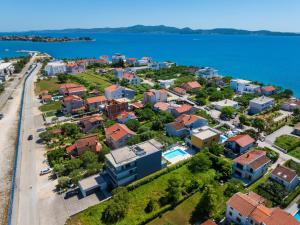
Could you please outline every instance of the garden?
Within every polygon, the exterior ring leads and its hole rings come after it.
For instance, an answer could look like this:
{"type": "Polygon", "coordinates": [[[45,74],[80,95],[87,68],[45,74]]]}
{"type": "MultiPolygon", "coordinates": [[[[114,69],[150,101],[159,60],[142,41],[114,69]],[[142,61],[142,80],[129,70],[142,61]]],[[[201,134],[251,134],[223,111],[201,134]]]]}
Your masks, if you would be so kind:
{"type": "Polygon", "coordinates": [[[294,136],[288,135],[283,135],[278,137],[277,137],[275,141],[275,145],[276,145],[281,148],[287,151],[288,154],[296,158],[300,159],[300,138],[294,136]]]}

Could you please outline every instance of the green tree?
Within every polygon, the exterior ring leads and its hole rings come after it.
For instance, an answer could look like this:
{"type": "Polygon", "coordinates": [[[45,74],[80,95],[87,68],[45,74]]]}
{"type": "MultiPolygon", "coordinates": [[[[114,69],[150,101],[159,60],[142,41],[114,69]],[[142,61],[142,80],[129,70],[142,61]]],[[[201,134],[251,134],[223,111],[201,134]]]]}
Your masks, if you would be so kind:
{"type": "Polygon", "coordinates": [[[134,119],[127,121],[125,124],[129,129],[135,132],[137,132],[139,127],[141,126],[140,122],[138,120],[134,119]]]}
{"type": "Polygon", "coordinates": [[[157,131],[165,129],[164,128],[164,123],[163,125],[162,121],[158,120],[154,121],[152,123],[151,129],[157,131]]]}
{"type": "Polygon", "coordinates": [[[145,212],[148,213],[152,212],[154,209],[155,205],[155,201],[152,199],[150,199],[145,209],[145,212]]]}
{"type": "Polygon", "coordinates": [[[66,123],[64,124],[63,124],[61,128],[63,133],[68,136],[70,136],[75,137],[81,132],[79,127],[75,124],[70,123],[66,123]]]}
{"type": "Polygon", "coordinates": [[[69,183],[69,178],[65,176],[62,176],[58,178],[58,181],[57,188],[63,188],[67,187],[68,181],[69,183]]]}
{"type": "Polygon", "coordinates": [[[192,157],[192,158],[188,166],[189,169],[194,173],[207,171],[210,167],[211,169],[212,164],[211,160],[209,158],[205,153],[201,152],[192,157]]]}
{"type": "Polygon", "coordinates": [[[228,118],[230,118],[234,115],[235,111],[236,110],[232,107],[230,106],[226,106],[222,108],[221,111],[222,115],[223,115],[228,118]]]}
{"type": "Polygon", "coordinates": [[[45,131],[39,134],[39,138],[40,138],[45,141],[48,142],[50,142],[53,136],[55,136],[50,132],[52,131],[47,131],[49,130],[45,131]]]}
{"type": "Polygon", "coordinates": [[[82,164],[82,161],[80,159],[76,158],[73,158],[71,159],[67,161],[66,161],[65,165],[66,169],[70,172],[80,168],[82,164]]]}
{"type": "Polygon", "coordinates": [[[61,176],[65,173],[66,169],[64,165],[65,164],[60,164],[62,163],[58,164],[55,164],[53,168],[54,172],[59,176],[61,176]]]}
{"type": "Polygon", "coordinates": [[[83,172],[82,169],[74,169],[69,175],[69,176],[74,184],[76,184],[80,181],[78,180],[81,180],[83,176],[83,172]]]}
{"type": "Polygon", "coordinates": [[[198,213],[198,216],[204,220],[208,219],[208,218],[212,217],[212,216],[218,205],[219,197],[215,189],[212,185],[207,185],[204,189],[203,195],[202,196],[196,208],[196,212],[198,213]]]}
{"type": "Polygon", "coordinates": [[[131,137],[130,137],[127,142],[127,145],[133,145],[137,144],[141,142],[141,139],[139,135],[135,135],[131,137]]]}
{"type": "Polygon", "coordinates": [[[168,202],[171,204],[175,204],[181,199],[182,195],[182,193],[181,180],[175,177],[168,179],[168,185],[167,190],[166,190],[168,194],[167,195],[168,202]]]}
{"type": "Polygon", "coordinates": [[[214,142],[209,146],[208,150],[209,148],[209,152],[217,156],[220,156],[218,155],[224,154],[224,146],[214,142]]]}
{"type": "Polygon", "coordinates": [[[98,159],[97,155],[93,152],[89,151],[85,151],[80,157],[81,161],[82,159],[83,165],[86,169],[88,166],[88,165],[92,164],[97,163],[98,159]]]}
{"type": "Polygon", "coordinates": [[[264,120],[257,118],[256,117],[253,121],[252,126],[253,124],[253,127],[257,128],[260,133],[263,129],[264,130],[266,125],[264,120]]]}
{"type": "Polygon", "coordinates": [[[228,182],[227,182],[226,186],[227,185],[225,189],[224,194],[226,197],[230,197],[234,194],[240,191],[244,188],[242,184],[239,180],[235,179],[233,179],[228,182]]]}
{"type": "Polygon", "coordinates": [[[66,83],[68,79],[68,75],[64,74],[59,74],[58,73],[57,78],[60,83],[66,83]]]}

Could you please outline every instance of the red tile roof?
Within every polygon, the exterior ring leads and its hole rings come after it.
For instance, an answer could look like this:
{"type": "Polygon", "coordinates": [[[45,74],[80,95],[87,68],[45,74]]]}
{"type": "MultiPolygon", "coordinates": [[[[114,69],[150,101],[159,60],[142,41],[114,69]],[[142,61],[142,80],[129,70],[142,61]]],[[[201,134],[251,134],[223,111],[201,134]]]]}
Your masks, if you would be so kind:
{"type": "Polygon", "coordinates": [[[106,97],[104,96],[96,96],[94,97],[88,98],[86,99],[87,103],[88,104],[99,103],[107,101],[106,97]]]}
{"type": "Polygon", "coordinates": [[[185,126],[188,125],[189,125],[200,119],[202,119],[202,118],[196,115],[193,115],[183,114],[179,116],[175,119],[176,121],[181,123],[185,125],[185,126]]]}
{"type": "Polygon", "coordinates": [[[134,79],[135,75],[131,73],[124,73],[123,75],[123,79],[131,80],[134,79]]]}
{"type": "Polygon", "coordinates": [[[203,223],[199,225],[218,225],[213,221],[211,220],[207,220],[203,223]]]}
{"type": "Polygon", "coordinates": [[[181,94],[185,94],[186,92],[186,90],[182,88],[178,87],[174,87],[176,88],[173,88],[173,92],[174,91],[177,93],[181,94]]]}
{"type": "Polygon", "coordinates": [[[144,107],[144,105],[140,102],[135,102],[131,104],[134,108],[139,109],[144,107]]]}
{"type": "Polygon", "coordinates": [[[241,147],[245,147],[255,142],[255,140],[250,136],[246,134],[239,134],[241,135],[237,135],[228,139],[227,141],[230,142],[235,142],[241,147]]]}
{"type": "Polygon", "coordinates": [[[110,86],[106,88],[105,87],[105,91],[112,92],[122,87],[118,85],[112,85],[110,86]]]}
{"type": "Polygon", "coordinates": [[[278,166],[272,171],[272,175],[276,176],[277,177],[290,183],[296,176],[297,178],[297,173],[293,170],[284,166],[282,166],[278,164],[278,166]]]}
{"type": "Polygon", "coordinates": [[[71,83],[68,83],[60,85],[60,87],[58,88],[63,89],[72,88],[80,86],[82,86],[77,84],[71,83]]]}
{"type": "Polygon", "coordinates": [[[97,152],[100,152],[102,148],[101,144],[99,142],[97,134],[93,134],[95,135],[90,135],[79,139],[72,145],[67,147],[66,149],[67,153],[71,153],[72,151],[76,149],[81,152],[88,149],[93,149],[97,152]]]}
{"type": "Polygon", "coordinates": [[[158,102],[156,103],[155,103],[153,107],[156,109],[163,111],[167,111],[169,107],[169,104],[164,102],[158,102]]]}
{"type": "Polygon", "coordinates": [[[177,122],[176,121],[174,122],[169,123],[170,126],[174,128],[172,129],[175,129],[177,131],[183,129],[185,129],[185,125],[183,123],[177,122]]]}
{"type": "Polygon", "coordinates": [[[102,121],[103,119],[100,114],[93,114],[95,115],[87,116],[86,116],[80,119],[80,122],[84,123],[87,122],[93,123],[97,121],[102,121]]]}
{"type": "Polygon", "coordinates": [[[75,100],[78,101],[82,101],[82,100],[79,96],[75,95],[69,95],[71,96],[67,96],[63,97],[62,101],[64,102],[75,101],[75,100]]]}
{"type": "Polygon", "coordinates": [[[109,136],[116,141],[117,141],[126,136],[127,135],[135,135],[135,133],[129,129],[126,125],[117,123],[105,129],[105,131],[106,135],[109,136]]]}
{"type": "Polygon", "coordinates": [[[194,89],[201,88],[201,85],[196,81],[190,81],[192,82],[188,82],[183,85],[184,89],[186,87],[190,89],[194,89]]]}
{"type": "Polygon", "coordinates": [[[266,92],[271,92],[277,90],[272,86],[264,86],[266,87],[262,87],[262,90],[266,92]]]}
{"type": "Polygon", "coordinates": [[[249,165],[251,168],[256,169],[265,164],[271,161],[267,156],[266,158],[266,152],[261,150],[253,150],[253,151],[246,153],[238,157],[233,160],[234,162],[239,163],[245,165],[249,165]]]}
{"type": "Polygon", "coordinates": [[[134,112],[130,112],[124,111],[120,113],[117,117],[118,120],[123,121],[129,116],[131,116],[132,119],[136,119],[137,118],[134,112]]]}
{"type": "Polygon", "coordinates": [[[65,92],[71,94],[69,93],[80,92],[86,91],[86,88],[83,86],[76,86],[78,87],[74,87],[65,89],[65,92]]]}
{"type": "Polygon", "coordinates": [[[182,113],[184,113],[190,111],[193,107],[193,106],[186,104],[184,104],[180,106],[175,108],[175,111],[181,114],[182,113]]]}

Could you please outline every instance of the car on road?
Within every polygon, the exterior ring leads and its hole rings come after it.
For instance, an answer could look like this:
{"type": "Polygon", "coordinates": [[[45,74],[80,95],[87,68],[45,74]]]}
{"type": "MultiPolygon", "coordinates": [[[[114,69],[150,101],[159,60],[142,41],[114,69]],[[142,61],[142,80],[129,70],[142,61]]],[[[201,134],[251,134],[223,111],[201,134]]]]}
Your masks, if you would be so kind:
{"type": "Polygon", "coordinates": [[[4,116],[4,114],[2,113],[0,113],[0,121],[4,116]]]}
{"type": "Polygon", "coordinates": [[[69,191],[65,194],[64,199],[68,199],[79,194],[79,188],[77,188],[77,189],[69,191]]]}
{"type": "Polygon", "coordinates": [[[11,95],[8,99],[10,100],[14,98],[12,97],[11,95]]]}
{"type": "Polygon", "coordinates": [[[38,127],[37,132],[42,132],[46,130],[45,128],[39,128],[38,127]]]}
{"type": "Polygon", "coordinates": [[[43,169],[40,171],[40,176],[51,173],[52,169],[48,167],[49,168],[43,169]]]}
{"type": "Polygon", "coordinates": [[[33,140],[33,135],[29,135],[28,138],[28,140],[33,140]]]}

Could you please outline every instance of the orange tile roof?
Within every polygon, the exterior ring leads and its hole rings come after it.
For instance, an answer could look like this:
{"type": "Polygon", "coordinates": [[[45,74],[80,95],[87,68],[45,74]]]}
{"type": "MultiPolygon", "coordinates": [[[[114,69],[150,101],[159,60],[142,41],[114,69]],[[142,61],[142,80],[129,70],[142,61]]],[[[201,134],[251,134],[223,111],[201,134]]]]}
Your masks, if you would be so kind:
{"type": "Polygon", "coordinates": [[[91,97],[86,99],[87,103],[87,104],[91,104],[100,102],[104,102],[107,101],[106,97],[104,96],[94,96],[96,97],[91,97]]]}
{"type": "Polygon", "coordinates": [[[187,112],[193,108],[193,106],[186,104],[184,104],[180,106],[175,108],[175,111],[179,113],[183,113],[187,112]]]}
{"type": "Polygon", "coordinates": [[[203,223],[199,225],[218,225],[213,221],[211,220],[207,220],[203,223]]]}
{"type": "Polygon", "coordinates": [[[52,100],[52,95],[42,95],[41,99],[44,100],[52,100]]]}
{"type": "Polygon", "coordinates": [[[76,87],[68,88],[65,90],[67,93],[78,92],[86,91],[86,88],[83,86],[78,86],[76,87]]]}
{"type": "Polygon", "coordinates": [[[282,179],[290,183],[296,176],[297,178],[297,173],[293,170],[284,166],[278,164],[276,168],[272,171],[272,175],[273,175],[282,179]]]}
{"type": "Polygon", "coordinates": [[[95,115],[87,116],[86,116],[80,119],[80,122],[88,122],[93,123],[97,121],[102,121],[103,119],[100,114],[93,114],[95,115]]]}
{"type": "Polygon", "coordinates": [[[86,148],[86,149],[90,148],[94,148],[95,147],[96,152],[100,152],[102,148],[101,144],[99,142],[98,136],[99,135],[96,134],[92,135],[86,136],[77,140],[76,141],[73,145],[67,147],[66,149],[67,153],[71,153],[73,150],[78,149],[86,148]]]}
{"type": "Polygon", "coordinates": [[[75,95],[69,95],[71,96],[67,96],[63,97],[62,101],[63,99],[63,102],[74,101],[72,100],[82,101],[82,100],[79,96],[75,95]]]}
{"type": "Polygon", "coordinates": [[[134,74],[130,73],[124,73],[123,75],[123,79],[127,79],[130,80],[134,78],[136,76],[134,74]]]}
{"type": "Polygon", "coordinates": [[[186,92],[185,89],[178,87],[176,87],[172,90],[180,94],[182,94],[186,92]]]}
{"type": "Polygon", "coordinates": [[[202,118],[198,116],[193,114],[194,115],[183,114],[179,116],[175,119],[178,122],[183,123],[185,126],[191,124],[200,119],[202,118]]]}
{"type": "Polygon", "coordinates": [[[246,134],[239,134],[241,135],[237,135],[228,139],[227,141],[232,142],[236,142],[240,147],[244,147],[251,144],[255,142],[255,140],[250,136],[246,134]]]}
{"type": "Polygon", "coordinates": [[[175,129],[177,131],[182,130],[180,129],[185,129],[185,125],[182,123],[178,122],[174,121],[176,122],[172,122],[168,124],[175,129]]]}
{"type": "Polygon", "coordinates": [[[263,91],[269,92],[277,90],[272,86],[264,86],[266,87],[262,87],[263,91]]]}
{"type": "Polygon", "coordinates": [[[266,155],[266,152],[261,150],[253,150],[238,157],[233,160],[234,162],[242,164],[249,164],[253,162],[255,160],[260,159],[258,158],[262,157],[266,155]]]}
{"type": "Polygon", "coordinates": [[[153,107],[162,111],[167,111],[169,107],[169,104],[164,102],[159,102],[155,103],[153,107]]]}
{"type": "Polygon", "coordinates": [[[106,135],[110,136],[110,137],[116,141],[117,141],[126,136],[127,135],[135,135],[135,133],[129,129],[126,125],[118,123],[117,123],[105,129],[105,131],[106,135]]]}
{"type": "Polygon", "coordinates": [[[279,208],[274,208],[276,209],[273,209],[271,216],[265,219],[263,222],[266,225],[300,225],[300,222],[299,222],[290,214],[279,208]]]}
{"type": "Polygon", "coordinates": [[[186,86],[187,86],[191,89],[201,88],[201,85],[196,81],[190,81],[192,82],[188,82],[183,85],[186,86]]]}
{"type": "Polygon", "coordinates": [[[145,107],[144,106],[141,102],[135,102],[131,104],[132,106],[138,109],[141,108],[145,107]]]}
{"type": "Polygon", "coordinates": [[[105,91],[113,92],[114,91],[122,87],[118,85],[112,85],[110,86],[106,88],[105,87],[105,91]]]}
{"type": "Polygon", "coordinates": [[[60,87],[58,88],[63,89],[72,88],[80,86],[82,86],[77,84],[71,83],[68,83],[60,85],[60,87]]]}

